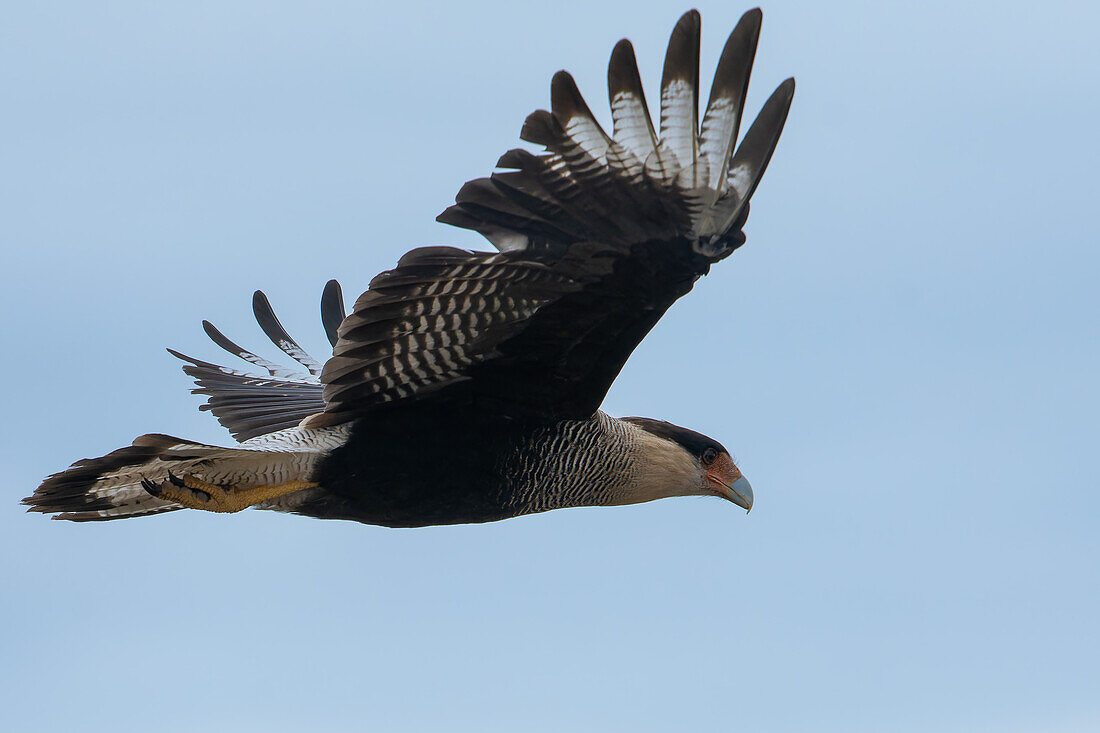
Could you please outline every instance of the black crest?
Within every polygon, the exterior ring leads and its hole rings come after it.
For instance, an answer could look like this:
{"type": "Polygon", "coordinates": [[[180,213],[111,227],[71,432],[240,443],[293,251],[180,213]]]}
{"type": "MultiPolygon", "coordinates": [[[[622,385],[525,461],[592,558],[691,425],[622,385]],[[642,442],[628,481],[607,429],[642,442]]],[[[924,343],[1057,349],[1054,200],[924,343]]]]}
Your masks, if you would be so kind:
{"type": "Polygon", "coordinates": [[[633,424],[657,436],[676,443],[680,445],[691,454],[695,456],[701,456],[708,447],[722,453],[729,453],[722,445],[713,439],[694,431],[664,421],[640,417],[624,417],[623,421],[633,424]]]}

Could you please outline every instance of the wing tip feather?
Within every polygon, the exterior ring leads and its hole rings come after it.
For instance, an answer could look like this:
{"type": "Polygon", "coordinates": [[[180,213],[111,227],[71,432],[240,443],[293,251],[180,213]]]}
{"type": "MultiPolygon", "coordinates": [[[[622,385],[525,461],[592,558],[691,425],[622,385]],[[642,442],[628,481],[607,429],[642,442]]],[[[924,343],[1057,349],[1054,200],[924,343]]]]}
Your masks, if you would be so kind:
{"type": "Polygon", "coordinates": [[[633,43],[624,37],[613,45],[607,69],[608,92],[614,125],[614,139],[605,137],[569,71],[560,70],[551,77],[550,111],[538,110],[526,117],[519,137],[548,149],[544,154],[528,154],[535,163],[510,151],[498,159],[497,168],[518,171],[500,182],[503,190],[487,202],[479,191],[464,187],[454,205],[438,216],[437,221],[480,232],[500,249],[524,248],[559,239],[562,231],[571,238],[601,238],[614,243],[630,242],[639,235],[664,236],[670,233],[736,244],[737,234],[717,227],[731,211],[742,212],[744,202],[725,195],[732,185],[740,190],[768,163],[767,147],[774,148],[793,92],[794,80],[785,80],[753,124],[756,129],[737,146],[745,96],[763,20],[763,11],[755,6],[742,14],[722,48],[705,117],[700,108],[701,13],[693,8],[680,15],[668,40],[661,80],[660,136],[654,129],[658,120],[648,115],[633,43]],[[743,149],[749,154],[736,178],[728,169],[743,149]],[[631,218],[632,207],[643,207],[647,215],[641,222],[631,218]]]}

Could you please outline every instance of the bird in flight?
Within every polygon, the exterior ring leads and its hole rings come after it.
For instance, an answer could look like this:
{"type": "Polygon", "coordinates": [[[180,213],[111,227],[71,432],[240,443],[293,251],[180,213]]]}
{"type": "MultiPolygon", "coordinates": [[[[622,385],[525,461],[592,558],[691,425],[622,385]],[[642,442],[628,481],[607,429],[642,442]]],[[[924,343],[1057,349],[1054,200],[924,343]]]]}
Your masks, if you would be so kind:
{"type": "Polygon", "coordinates": [[[220,423],[240,442],[230,449],[158,434],[139,436],[131,445],[49,476],[25,503],[31,510],[74,521],[108,520],[190,509],[232,513],[250,507],[396,527],[486,522],[565,507],[623,505],[676,496],[719,496],[750,510],[753,490],[725,448],[710,437],[657,419],[609,416],[598,408],[628,357],[668,308],[716,264],[742,245],[749,203],[778,142],[794,92],[793,78],[780,83],[738,144],[740,123],[762,19],[758,8],[742,16],[722,51],[704,114],[699,118],[700,15],[694,9],[681,17],[671,34],[661,80],[659,121],[655,129],[643,92],[632,44],[624,38],[614,47],[607,72],[613,134],[601,128],[568,72],[558,71],[551,83],[551,110],[529,114],[519,136],[544,150],[512,149],[499,158],[496,173],[466,183],[438,221],[481,233],[498,251],[473,251],[441,246],[415,248],[374,279],[346,316],[340,286],[331,280],[322,294],[320,316],[334,352],[324,365],[308,355],[283,328],[262,291],[254,293],[254,314],[265,335],[306,371],[290,370],[241,348],[206,321],[203,326],[214,343],[267,374],[224,367],[175,352],[220,423]]]}

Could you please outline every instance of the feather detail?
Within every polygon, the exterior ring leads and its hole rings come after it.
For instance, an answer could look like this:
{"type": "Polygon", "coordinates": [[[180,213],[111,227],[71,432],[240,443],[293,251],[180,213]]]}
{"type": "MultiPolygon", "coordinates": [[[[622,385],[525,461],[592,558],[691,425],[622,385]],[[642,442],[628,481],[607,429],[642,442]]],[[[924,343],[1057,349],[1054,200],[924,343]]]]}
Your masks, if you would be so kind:
{"type": "Polygon", "coordinates": [[[565,138],[571,140],[575,145],[597,164],[604,164],[610,140],[593,115],[578,89],[572,76],[567,71],[559,71],[554,75],[551,85],[551,97],[553,114],[561,126],[565,138]]]}
{"type": "Polygon", "coordinates": [[[312,375],[316,376],[320,374],[322,365],[305,351],[286,331],[275,314],[266,295],[260,289],[254,292],[253,307],[255,317],[261,328],[271,341],[285,353],[306,368],[312,375]]]}
{"type": "Polygon", "coordinates": [[[671,35],[664,65],[661,86],[660,137],[657,149],[658,154],[652,165],[647,161],[647,171],[666,183],[683,172],[678,182],[681,188],[690,190],[698,186],[695,178],[698,143],[698,90],[700,35],[700,17],[698,11],[693,10],[684,14],[677,23],[671,35]]]}
{"type": "MultiPolygon", "coordinates": [[[[207,321],[203,321],[204,330],[217,345],[229,353],[265,370],[268,375],[260,375],[227,367],[192,357],[170,348],[168,352],[185,363],[183,371],[196,381],[192,393],[205,395],[209,398],[199,409],[211,411],[238,441],[247,441],[261,436],[295,427],[305,419],[323,411],[324,404],[319,376],[322,370],[320,362],[307,353],[285,330],[262,291],[256,291],[253,300],[254,315],[262,330],[274,344],[309,371],[303,372],[289,369],[261,357],[235,343],[207,321]]],[[[338,281],[332,280],[326,284],[321,301],[322,322],[331,343],[336,344],[338,328],[345,315],[342,293],[338,281]]]]}
{"type": "Polygon", "coordinates": [[[341,286],[337,280],[333,279],[328,281],[323,291],[321,301],[321,316],[324,329],[331,346],[335,347],[338,339],[337,332],[340,324],[346,315],[341,286]]]}
{"type": "Polygon", "coordinates": [[[710,175],[706,185],[714,192],[716,198],[723,194],[730,160],[737,137],[758,40],[762,16],[758,8],[746,13],[729,36],[721,54],[700,132],[700,152],[707,161],[710,175]]]}
{"type": "Polygon", "coordinates": [[[222,349],[239,358],[255,365],[267,371],[273,377],[290,381],[310,381],[308,377],[292,370],[287,369],[276,363],[272,362],[245,349],[228,338],[209,321],[204,320],[201,325],[209,338],[222,349]]]}
{"type": "Polygon", "coordinates": [[[745,215],[749,202],[769,163],[788,114],[795,89],[795,80],[789,77],[775,90],[750,128],[733,157],[726,179],[728,190],[711,210],[714,232],[719,233],[725,231],[745,215]]]}
{"type": "Polygon", "coordinates": [[[614,127],[614,141],[608,156],[609,165],[635,184],[640,183],[644,168],[644,161],[656,150],[657,138],[648,109],[638,70],[633,46],[628,39],[622,39],[616,45],[612,53],[608,69],[608,81],[609,99],[614,127]]]}
{"type": "Polygon", "coordinates": [[[590,111],[569,73],[558,71],[551,84],[551,112],[540,110],[529,115],[520,133],[522,139],[546,148],[540,155],[520,150],[509,151],[498,162],[499,173],[465,184],[456,197],[456,203],[437,218],[442,222],[480,232],[502,252],[557,246],[591,239],[621,248],[652,240],[690,241],[695,252],[712,261],[725,257],[745,240],[740,230],[749,199],[766,167],[783,126],[794,83],[785,83],[771,98],[738,149],[736,143],[761,22],[759,9],[744,14],[724,45],[701,125],[699,117],[700,15],[694,10],[682,15],[671,34],[662,75],[659,135],[655,132],[640,81],[633,45],[625,39],[616,43],[608,65],[608,94],[614,130],[610,139],[590,111]]]}

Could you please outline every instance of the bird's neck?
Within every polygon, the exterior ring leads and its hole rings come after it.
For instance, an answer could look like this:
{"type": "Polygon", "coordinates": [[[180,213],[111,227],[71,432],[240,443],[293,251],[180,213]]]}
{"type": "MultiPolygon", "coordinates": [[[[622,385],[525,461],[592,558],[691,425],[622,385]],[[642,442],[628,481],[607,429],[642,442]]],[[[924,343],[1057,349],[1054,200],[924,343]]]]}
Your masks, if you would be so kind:
{"type": "Polygon", "coordinates": [[[523,514],[568,507],[620,505],[638,503],[675,495],[669,488],[680,484],[683,473],[691,470],[688,456],[667,442],[627,422],[599,412],[590,420],[563,421],[531,431],[524,445],[518,446],[506,460],[504,469],[514,510],[523,514]]]}

